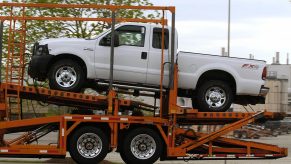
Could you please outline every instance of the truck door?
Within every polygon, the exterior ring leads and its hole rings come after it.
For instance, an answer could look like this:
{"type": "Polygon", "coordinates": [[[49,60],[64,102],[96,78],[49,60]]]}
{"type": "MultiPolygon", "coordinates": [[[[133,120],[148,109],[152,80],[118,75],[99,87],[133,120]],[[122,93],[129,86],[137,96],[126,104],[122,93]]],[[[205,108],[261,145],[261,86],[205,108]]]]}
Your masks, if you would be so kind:
{"type": "MultiPolygon", "coordinates": [[[[149,43],[145,40],[149,40],[146,34],[148,29],[144,26],[130,25],[125,25],[115,29],[119,39],[119,45],[115,47],[114,62],[114,80],[117,81],[129,82],[140,83],[146,83],[146,73],[148,57],[148,45],[149,43]]],[[[101,38],[95,51],[95,60],[96,76],[101,79],[108,79],[110,70],[110,43],[111,33],[107,33],[103,38],[101,38]]]]}
{"type": "MultiPolygon", "coordinates": [[[[154,27],[153,27],[151,31],[150,47],[148,64],[147,75],[147,83],[149,84],[153,84],[155,85],[160,84],[161,66],[161,56],[162,52],[161,48],[162,48],[161,44],[162,40],[162,28],[154,27]]],[[[164,78],[163,85],[166,86],[168,85],[169,71],[169,65],[168,61],[169,57],[169,33],[168,29],[165,28],[164,43],[164,78]]]]}

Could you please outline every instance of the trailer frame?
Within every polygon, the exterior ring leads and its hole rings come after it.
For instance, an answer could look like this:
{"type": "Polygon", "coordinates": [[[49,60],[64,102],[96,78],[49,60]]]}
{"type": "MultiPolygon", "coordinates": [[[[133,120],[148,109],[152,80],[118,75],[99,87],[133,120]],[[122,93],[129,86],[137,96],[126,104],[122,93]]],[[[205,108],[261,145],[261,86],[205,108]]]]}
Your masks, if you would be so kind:
{"type": "MultiPolygon", "coordinates": [[[[111,22],[113,32],[115,21],[124,21],[145,22],[162,23],[162,32],[166,26],[165,13],[168,10],[172,15],[171,56],[169,84],[166,88],[163,87],[164,63],[164,44],[162,44],[160,92],[160,114],[151,116],[135,116],[119,115],[118,111],[122,107],[128,107],[145,106],[154,110],[153,106],[130,100],[118,98],[116,92],[112,86],[113,81],[114,51],[114,42],[111,43],[111,54],[110,89],[107,96],[95,96],[78,93],[59,91],[43,88],[24,86],[22,81],[23,74],[18,76],[17,82],[13,81],[11,77],[7,77],[12,68],[9,64],[6,68],[6,81],[0,85],[0,120],[0,156],[19,157],[65,157],[68,147],[71,134],[74,134],[76,130],[90,126],[97,128],[108,134],[109,146],[112,149],[116,148],[122,151],[121,140],[125,139],[124,136],[139,128],[149,129],[159,136],[162,141],[162,146],[163,152],[160,156],[161,160],[181,159],[193,159],[197,160],[208,159],[238,159],[279,158],[286,157],[288,153],[286,148],[281,148],[277,146],[268,144],[232,139],[224,136],[230,132],[252,122],[260,121],[263,119],[282,119],[285,114],[268,112],[264,111],[252,113],[229,112],[225,113],[215,112],[200,112],[196,109],[186,108],[177,105],[178,71],[178,64],[174,61],[175,25],[175,7],[171,6],[126,6],[104,5],[80,4],[41,4],[19,3],[0,3],[0,7],[21,8],[23,12],[21,16],[16,16],[11,13],[9,16],[0,16],[0,21],[10,21],[9,38],[13,41],[14,30],[13,21],[20,21],[23,26],[21,36],[25,38],[21,43],[22,50],[19,55],[24,52],[26,30],[25,25],[26,21],[33,20],[47,20],[68,21],[72,20],[83,21],[104,21],[111,22]],[[74,115],[68,114],[59,116],[24,119],[20,116],[20,109],[17,109],[19,117],[18,121],[10,118],[10,105],[7,100],[12,97],[18,100],[24,99],[35,100],[45,100],[50,103],[58,105],[66,105],[96,108],[101,106],[107,113],[103,115],[74,115]],[[109,9],[112,13],[112,18],[79,18],[57,17],[34,17],[25,15],[25,9],[30,7],[47,8],[76,8],[109,9]],[[158,20],[140,19],[116,18],[114,13],[119,9],[132,9],[155,10],[162,11],[162,18],[158,20]],[[58,131],[58,143],[55,145],[37,145],[34,141],[50,132],[55,130],[58,131]],[[215,124],[225,125],[220,129],[210,133],[202,133],[191,130],[191,128],[183,128],[182,125],[212,125],[215,124]],[[10,140],[5,140],[4,136],[10,133],[21,132],[25,132],[17,138],[10,140]],[[162,92],[165,88],[168,92],[162,92]]],[[[8,51],[15,45],[10,41],[8,45],[8,51]]],[[[8,52],[13,60],[14,52],[8,52]]],[[[149,159],[138,159],[139,162],[144,162],[149,159]]],[[[162,43],[164,40],[164,31],[162,33],[162,43]]],[[[17,69],[24,69],[23,64],[17,69]]],[[[115,39],[112,31],[112,41],[115,39]]],[[[25,60],[22,55],[21,60],[25,60]]]]}

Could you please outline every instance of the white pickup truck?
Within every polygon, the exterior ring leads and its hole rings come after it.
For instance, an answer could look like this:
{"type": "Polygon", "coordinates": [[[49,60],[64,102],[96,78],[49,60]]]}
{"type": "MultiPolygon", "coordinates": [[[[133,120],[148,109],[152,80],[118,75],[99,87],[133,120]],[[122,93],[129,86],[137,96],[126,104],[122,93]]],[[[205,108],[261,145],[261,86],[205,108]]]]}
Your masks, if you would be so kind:
{"type": "MultiPolygon", "coordinates": [[[[192,98],[194,107],[204,111],[226,111],[232,103],[245,104],[251,104],[264,103],[265,96],[268,92],[268,88],[264,87],[266,75],[266,65],[265,61],[245,59],[187,52],[176,52],[176,58],[179,68],[179,75],[178,96],[192,98]]],[[[83,39],[63,38],[42,40],[34,45],[32,60],[30,61],[28,73],[32,78],[41,81],[48,79],[50,87],[53,89],[78,92],[85,86],[87,82],[93,79],[95,80],[108,81],[110,69],[110,54],[111,30],[107,30],[102,33],[93,39],[83,39]]],[[[161,41],[162,31],[161,26],[156,24],[132,23],[123,23],[116,26],[115,35],[114,78],[114,83],[118,83],[151,87],[158,87],[160,83],[161,41]]],[[[165,49],[165,76],[164,85],[168,84],[169,52],[171,46],[169,42],[171,38],[171,28],[166,27],[165,32],[165,41],[164,45],[165,49]]],[[[176,42],[175,49],[177,51],[177,38],[175,38],[176,42]]]]}

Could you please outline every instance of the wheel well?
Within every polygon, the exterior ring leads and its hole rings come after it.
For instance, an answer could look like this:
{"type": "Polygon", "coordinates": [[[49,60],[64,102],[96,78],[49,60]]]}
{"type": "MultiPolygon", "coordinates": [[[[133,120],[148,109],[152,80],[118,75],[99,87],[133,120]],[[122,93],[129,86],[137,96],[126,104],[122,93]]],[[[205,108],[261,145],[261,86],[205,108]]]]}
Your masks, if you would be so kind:
{"type": "Polygon", "coordinates": [[[211,80],[219,80],[227,82],[231,87],[233,90],[235,94],[236,92],[236,82],[233,76],[229,73],[225,71],[219,70],[209,70],[211,71],[207,71],[202,74],[199,79],[197,83],[197,87],[195,88],[197,88],[206,81],[211,80]]]}
{"type": "Polygon", "coordinates": [[[51,66],[56,62],[63,59],[73,59],[71,60],[78,62],[76,63],[80,64],[85,74],[85,77],[87,77],[87,68],[85,62],[79,57],[75,55],[71,54],[59,54],[61,55],[54,56],[49,63],[49,66],[47,72],[49,71],[50,67],[51,66]]]}

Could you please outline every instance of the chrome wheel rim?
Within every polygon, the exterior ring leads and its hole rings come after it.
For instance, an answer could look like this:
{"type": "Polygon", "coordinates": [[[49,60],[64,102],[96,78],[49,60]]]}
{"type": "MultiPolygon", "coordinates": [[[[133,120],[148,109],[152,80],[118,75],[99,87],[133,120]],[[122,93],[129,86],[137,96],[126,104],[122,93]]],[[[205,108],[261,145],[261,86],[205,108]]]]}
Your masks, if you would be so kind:
{"type": "Polygon", "coordinates": [[[71,87],[75,84],[77,80],[77,76],[76,72],[74,68],[69,66],[62,66],[64,67],[60,67],[56,72],[55,77],[57,83],[62,87],[67,88],[71,87]]]}
{"type": "Polygon", "coordinates": [[[77,143],[77,149],[80,155],[81,155],[86,158],[93,158],[99,155],[102,150],[102,142],[99,136],[94,133],[86,133],[82,135],[81,135],[78,140],[77,143]]]}
{"type": "Polygon", "coordinates": [[[134,156],[139,159],[147,159],[151,158],[154,154],[156,150],[156,143],[155,141],[150,135],[146,134],[140,134],[136,136],[135,136],[131,142],[131,151],[134,156]]]}
{"type": "Polygon", "coordinates": [[[218,87],[211,87],[206,91],[205,98],[205,99],[210,108],[219,108],[223,106],[225,104],[226,100],[226,94],[224,90],[222,88],[218,87]]]}

